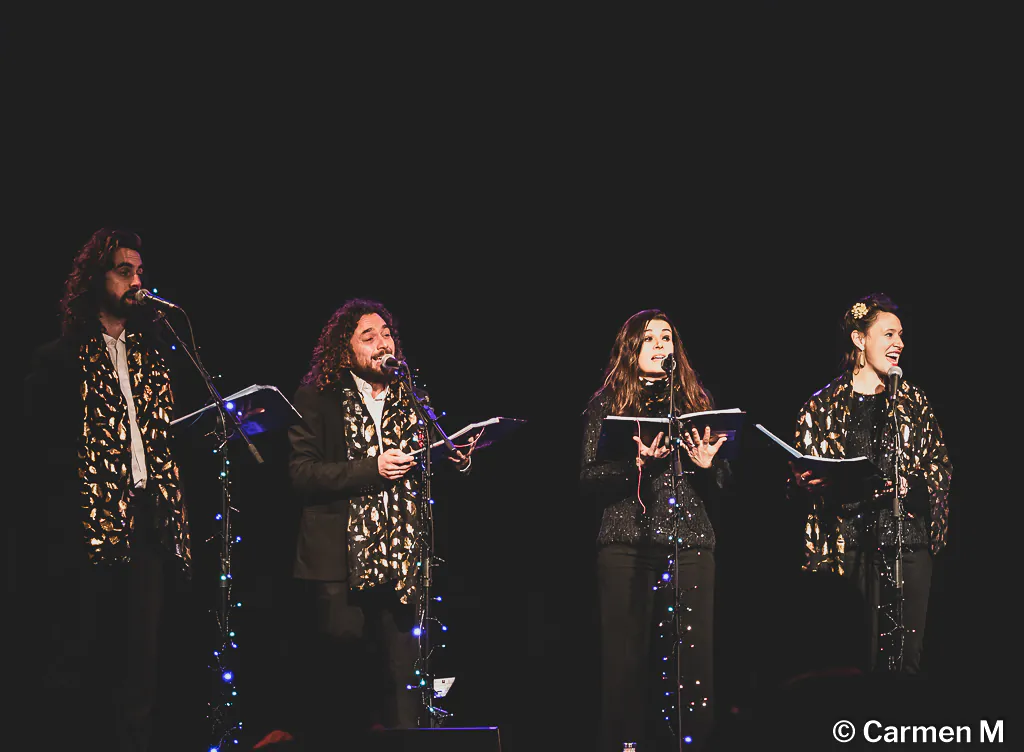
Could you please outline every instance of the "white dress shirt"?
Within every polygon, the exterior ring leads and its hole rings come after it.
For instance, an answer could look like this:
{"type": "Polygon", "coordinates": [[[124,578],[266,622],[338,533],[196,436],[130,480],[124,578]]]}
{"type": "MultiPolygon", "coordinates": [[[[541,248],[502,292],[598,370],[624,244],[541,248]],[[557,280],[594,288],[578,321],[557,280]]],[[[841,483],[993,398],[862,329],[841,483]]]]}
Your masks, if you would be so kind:
{"type": "Polygon", "coordinates": [[[104,332],[103,335],[109,355],[115,367],[121,391],[126,401],[129,420],[132,458],[132,479],[136,488],[144,488],[148,477],[146,465],[145,450],[137,421],[135,408],[127,362],[127,357],[125,333],[123,329],[118,338],[114,339],[104,332]]]}
{"type": "Polygon", "coordinates": [[[357,388],[363,399],[364,404],[370,413],[375,425],[379,449],[382,454],[384,450],[382,438],[381,424],[385,398],[388,393],[389,387],[386,386],[375,398],[372,392],[373,388],[371,384],[352,372],[353,377],[357,388]]]}

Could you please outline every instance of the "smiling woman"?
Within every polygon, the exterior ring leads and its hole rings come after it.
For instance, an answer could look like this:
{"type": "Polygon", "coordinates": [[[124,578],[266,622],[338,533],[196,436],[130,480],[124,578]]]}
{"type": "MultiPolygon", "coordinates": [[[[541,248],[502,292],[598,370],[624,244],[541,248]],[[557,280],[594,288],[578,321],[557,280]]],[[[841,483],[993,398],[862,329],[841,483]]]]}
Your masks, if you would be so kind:
{"type": "Polygon", "coordinates": [[[843,373],[812,396],[798,413],[794,446],[804,454],[834,458],[865,456],[879,469],[883,482],[871,488],[833,487],[810,472],[794,471],[789,495],[807,506],[808,514],[805,530],[806,569],[853,577],[863,596],[870,625],[870,654],[863,656],[863,668],[919,673],[932,572],[932,557],[945,549],[948,527],[948,498],[952,468],[938,423],[922,389],[906,381],[890,381],[888,377],[898,366],[904,348],[903,331],[896,304],[885,294],[871,294],[860,299],[844,311],[840,326],[849,343],[842,362],[843,373]]]}
{"type": "Polygon", "coordinates": [[[844,317],[843,326],[848,332],[852,346],[844,360],[844,366],[852,366],[855,385],[860,392],[869,393],[880,390],[879,386],[891,367],[897,365],[904,346],[902,323],[896,314],[897,306],[885,296],[876,295],[867,297],[873,306],[859,300],[844,317]]]}

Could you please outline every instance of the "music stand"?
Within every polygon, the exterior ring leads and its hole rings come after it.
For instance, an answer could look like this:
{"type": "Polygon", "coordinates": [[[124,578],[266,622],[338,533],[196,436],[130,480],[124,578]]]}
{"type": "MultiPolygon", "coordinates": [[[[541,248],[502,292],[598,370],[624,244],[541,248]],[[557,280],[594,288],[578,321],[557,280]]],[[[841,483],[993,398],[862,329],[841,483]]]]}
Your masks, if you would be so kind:
{"type": "MultiPolygon", "coordinates": [[[[512,418],[497,416],[484,421],[469,424],[458,431],[448,436],[457,449],[462,449],[474,444],[474,452],[505,438],[515,429],[525,423],[525,419],[512,418]]],[[[431,444],[431,462],[438,461],[451,453],[443,439],[431,444]]],[[[425,446],[410,453],[413,457],[424,453],[425,446]]]]}
{"type": "MultiPolygon", "coordinates": [[[[250,436],[285,428],[302,419],[298,412],[275,386],[255,384],[224,398],[225,408],[233,411],[239,421],[239,428],[250,436]]],[[[200,409],[172,421],[171,426],[191,420],[196,423],[205,415],[210,414],[218,408],[217,403],[211,403],[200,409]]],[[[228,438],[240,438],[234,430],[228,438]]]]}
{"type": "Polygon", "coordinates": [[[221,456],[221,510],[217,517],[221,524],[221,542],[218,609],[216,613],[220,640],[220,647],[215,651],[217,679],[215,683],[225,695],[219,703],[210,702],[214,741],[219,749],[229,734],[241,728],[241,721],[235,721],[237,696],[233,683],[234,673],[225,660],[225,655],[236,647],[230,621],[232,577],[231,558],[234,543],[238,541],[231,533],[231,513],[237,510],[231,506],[230,469],[228,442],[233,439],[244,440],[258,463],[264,462],[248,436],[284,429],[302,419],[301,415],[275,386],[254,384],[229,396],[216,401],[172,421],[171,426],[182,425],[187,429],[209,421],[214,421],[213,427],[202,435],[215,437],[216,446],[212,451],[221,456]]]}

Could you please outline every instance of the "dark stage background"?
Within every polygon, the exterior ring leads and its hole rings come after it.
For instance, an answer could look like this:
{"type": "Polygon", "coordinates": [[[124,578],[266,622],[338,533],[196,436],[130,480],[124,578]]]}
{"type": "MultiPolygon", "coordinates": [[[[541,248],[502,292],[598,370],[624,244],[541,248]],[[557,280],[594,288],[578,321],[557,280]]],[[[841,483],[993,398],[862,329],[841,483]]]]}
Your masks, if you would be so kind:
{"type": "MultiPolygon", "coordinates": [[[[884,290],[903,305],[905,376],[925,389],[943,428],[954,466],[951,542],[936,571],[926,650],[927,668],[973,701],[989,695],[999,605],[987,599],[994,588],[978,577],[992,500],[971,492],[982,470],[969,424],[976,403],[960,369],[950,366],[950,343],[965,335],[966,322],[950,316],[951,287],[914,269],[785,254],[740,255],[728,240],[690,247],[683,237],[659,244],[599,234],[600,223],[562,241],[509,239],[501,229],[502,216],[476,219],[482,237],[450,243],[424,237],[419,251],[384,237],[350,242],[343,233],[278,214],[277,223],[230,221],[231,230],[212,230],[175,211],[113,209],[84,217],[56,218],[32,246],[33,294],[19,331],[19,362],[26,363],[33,344],[57,334],[55,307],[73,252],[100,224],[124,224],[142,233],[150,285],[189,311],[202,356],[224,396],[253,383],[276,385],[290,397],[305,369],[319,330],[336,306],[352,295],[381,299],[395,314],[408,361],[417,369],[449,431],[495,415],[525,418],[529,423],[506,440],[479,452],[468,479],[439,471],[434,483],[437,551],[446,561],[438,573],[436,615],[450,627],[436,670],[457,680],[444,703],[458,725],[498,725],[509,751],[543,738],[551,744],[589,738],[595,723],[597,637],[592,575],[596,518],[577,498],[581,413],[600,378],[617,326],[640,307],[662,307],[676,320],[691,358],[720,407],[738,407],[786,438],[799,405],[837,372],[839,314],[856,296],[884,290]],[[807,271],[824,266],[844,277],[810,278],[807,271]]],[[[787,465],[750,427],[745,436],[735,497],[714,512],[718,535],[717,670],[720,707],[741,706],[779,664],[772,647],[779,630],[802,620],[829,621],[810,604],[791,609],[785,583],[801,562],[801,515],[783,498],[787,465]]],[[[255,438],[267,463],[257,467],[243,447],[234,447],[235,532],[243,537],[234,556],[236,593],[245,605],[234,613],[239,646],[237,679],[247,738],[294,724],[295,594],[289,577],[297,510],[287,491],[287,439],[281,434],[255,438]]],[[[210,696],[206,657],[211,649],[217,546],[203,541],[213,533],[220,489],[209,445],[198,433],[176,436],[193,519],[195,574],[192,588],[175,596],[178,612],[165,635],[168,691],[162,722],[183,740],[206,740],[205,703],[210,696]]],[[[206,403],[202,381],[179,351],[177,358],[177,401],[180,415],[206,403]]],[[[12,584],[31,561],[31,542],[21,541],[12,559],[12,584]]]]}
{"type": "MultiPolygon", "coordinates": [[[[582,410],[597,386],[619,324],[640,308],[660,307],[676,320],[692,361],[720,407],[735,407],[787,438],[799,405],[838,372],[838,316],[860,294],[886,291],[903,307],[905,376],[925,390],[943,428],[954,466],[950,545],[936,569],[924,660],[948,702],[965,708],[955,722],[1004,717],[1010,702],[997,686],[1016,677],[1016,564],[1014,467],[994,458],[1012,433],[1013,373],[990,366],[999,348],[1011,350],[1016,298],[1005,293],[1009,246],[999,225],[1010,204],[998,187],[1006,156],[996,128],[1006,96],[986,99],[1000,48],[965,73],[966,51],[951,44],[938,56],[893,55],[896,68],[856,64],[879,51],[860,49],[828,75],[818,69],[831,37],[816,40],[817,59],[789,45],[781,10],[769,7],[720,27],[730,42],[705,58],[661,60],[678,39],[632,58],[614,42],[570,55],[552,28],[545,55],[480,34],[463,54],[439,44],[423,56],[391,56],[392,27],[366,31],[370,55],[355,54],[350,36],[315,43],[309,20],[266,18],[206,25],[184,18],[92,37],[51,24],[3,30],[16,79],[9,92],[6,233],[10,373],[18,390],[33,347],[58,335],[57,303],[75,252],[99,226],[124,226],[141,233],[150,286],[188,311],[204,361],[224,396],[256,382],[293,394],[327,317],[350,296],[378,298],[395,314],[406,353],[450,430],[499,414],[529,421],[516,435],[477,454],[470,478],[441,473],[435,480],[439,616],[450,628],[437,671],[457,678],[445,703],[458,725],[498,725],[507,750],[584,748],[595,726],[597,636],[592,575],[596,518],[577,495],[582,410]]],[[[793,608],[786,582],[802,561],[801,515],[784,501],[786,464],[748,429],[734,497],[717,511],[717,688],[720,709],[742,705],[779,664],[775,639],[793,624],[830,621],[813,603],[793,608]]],[[[284,434],[256,437],[265,465],[234,448],[235,558],[240,706],[251,739],[294,723],[295,602],[289,573],[298,511],[288,495],[284,434]]],[[[183,748],[205,749],[217,547],[208,542],[220,500],[217,472],[204,439],[184,432],[176,438],[192,515],[195,564],[192,588],[177,594],[167,634],[160,729],[183,748]]],[[[16,622],[27,600],[18,583],[33,566],[31,484],[15,470],[7,576],[9,612],[16,622]]],[[[205,404],[204,384],[179,351],[176,364],[179,414],[205,404]]],[[[46,709],[16,707],[11,719],[34,733],[45,730],[46,709]]],[[[34,661],[12,642],[7,656],[31,672],[34,661]]]]}

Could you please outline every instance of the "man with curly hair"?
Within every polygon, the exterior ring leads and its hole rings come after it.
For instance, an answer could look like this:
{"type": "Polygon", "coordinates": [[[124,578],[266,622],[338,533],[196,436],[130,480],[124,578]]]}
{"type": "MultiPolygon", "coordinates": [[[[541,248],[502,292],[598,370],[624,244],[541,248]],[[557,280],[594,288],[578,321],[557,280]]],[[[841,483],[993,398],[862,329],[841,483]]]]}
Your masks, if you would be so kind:
{"type": "Polygon", "coordinates": [[[40,639],[45,705],[56,721],[47,728],[50,735],[63,731],[79,742],[92,733],[102,734],[106,749],[145,750],[149,745],[157,684],[158,635],[168,582],[188,574],[190,563],[189,525],[177,464],[170,448],[170,428],[174,407],[171,376],[152,310],[135,302],[144,274],[141,237],[131,231],[104,228],[95,232],[77,253],[61,300],[62,336],[36,349],[25,385],[25,415],[34,476],[42,486],[45,502],[35,507],[41,556],[36,589],[43,601],[36,613],[44,622],[34,635],[40,639]]]}
{"type": "MultiPolygon", "coordinates": [[[[316,700],[307,708],[313,719],[309,734],[328,747],[373,724],[409,728],[417,725],[420,692],[407,690],[419,651],[413,629],[419,595],[425,526],[419,449],[428,443],[426,427],[418,417],[414,400],[429,404],[429,396],[417,389],[416,396],[386,363],[388,355],[402,361],[401,344],[392,314],[377,300],[352,299],[341,305],[323,328],[307,373],[293,400],[304,420],[289,429],[291,483],[303,503],[293,576],[308,583],[317,643],[315,663],[325,677],[304,682],[318,688],[316,700]]],[[[469,471],[471,449],[450,456],[461,472],[469,471]]]]}

